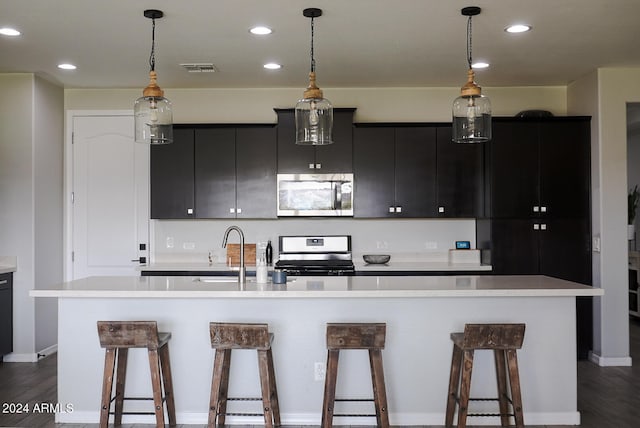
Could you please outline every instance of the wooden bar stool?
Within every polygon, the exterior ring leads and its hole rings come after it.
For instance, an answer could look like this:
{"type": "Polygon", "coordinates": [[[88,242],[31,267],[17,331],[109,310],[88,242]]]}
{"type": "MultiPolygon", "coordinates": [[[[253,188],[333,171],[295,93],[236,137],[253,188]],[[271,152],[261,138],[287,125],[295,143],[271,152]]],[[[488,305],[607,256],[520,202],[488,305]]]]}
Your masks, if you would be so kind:
{"type": "Polygon", "coordinates": [[[218,323],[211,322],[210,330],[211,347],[216,350],[215,355],[211,389],[208,427],[215,427],[217,422],[220,426],[225,425],[225,415],[242,416],[264,416],[265,424],[267,428],[280,425],[280,414],[271,346],[274,334],[268,333],[268,324],[252,324],[218,323]],[[257,349],[262,398],[231,398],[227,397],[231,356],[232,349],[257,349]],[[227,413],[227,401],[246,401],[253,400],[257,401],[262,400],[263,408],[263,413],[227,413]]]}
{"type": "Polygon", "coordinates": [[[328,353],[322,416],[322,428],[332,428],[333,416],[362,417],[376,416],[378,427],[389,428],[386,391],[383,370],[382,353],[385,345],[386,331],[386,324],[382,323],[328,323],[326,335],[328,353]],[[336,388],[339,354],[340,350],[348,350],[351,349],[368,349],[373,390],[373,399],[336,399],[336,388]],[[335,401],[374,401],[375,414],[334,414],[334,407],[335,401]]]}
{"type": "Polygon", "coordinates": [[[164,408],[165,403],[170,426],[176,426],[175,406],[168,347],[168,343],[171,333],[158,333],[156,321],[97,321],[97,327],[101,347],[106,348],[100,416],[100,428],[107,428],[110,414],[114,414],[114,426],[121,425],[123,414],[142,414],[155,415],[157,427],[165,427],[164,408]],[[153,398],[129,397],[124,397],[128,352],[129,348],[147,348],[150,368],[153,398]],[[155,412],[123,412],[123,400],[154,400],[155,412]],[[110,409],[112,401],[115,401],[115,411],[111,413],[110,409]],[[115,380],[115,395],[112,396],[112,389],[115,380]],[[117,361],[117,371],[114,379],[114,370],[117,361]]]}
{"type": "Polygon", "coordinates": [[[522,404],[517,357],[517,350],[522,347],[525,330],[525,324],[466,324],[463,333],[451,333],[451,339],[454,344],[452,358],[445,422],[445,426],[452,427],[456,404],[458,404],[458,428],[465,428],[467,416],[500,416],[502,427],[509,426],[509,417],[514,416],[516,428],[524,428],[522,404]],[[476,349],[490,350],[494,351],[497,380],[498,398],[469,398],[474,353],[476,349]],[[500,413],[468,413],[469,401],[498,401],[500,413]],[[510,399],[507,388],[507,371],[504,364],[508,365],[508,375],[511,393],[510,399]],[[509,413],[509,406],[511,406],[513,413],[509,413]]]}

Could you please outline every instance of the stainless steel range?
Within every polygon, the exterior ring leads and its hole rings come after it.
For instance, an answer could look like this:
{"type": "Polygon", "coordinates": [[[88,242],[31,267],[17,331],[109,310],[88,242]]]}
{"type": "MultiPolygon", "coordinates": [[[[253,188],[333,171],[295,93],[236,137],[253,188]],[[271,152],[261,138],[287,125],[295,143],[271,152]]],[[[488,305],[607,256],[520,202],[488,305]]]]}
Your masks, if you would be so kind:
{"type": "Polygon", "coordinates": [[[289,275],[352,275],[355,271],[352,259],[351,242],[351,235],[332,235],[328,236],[279,236],[279,260],[275,263],[275,268],[286,269],[289,275]]]}

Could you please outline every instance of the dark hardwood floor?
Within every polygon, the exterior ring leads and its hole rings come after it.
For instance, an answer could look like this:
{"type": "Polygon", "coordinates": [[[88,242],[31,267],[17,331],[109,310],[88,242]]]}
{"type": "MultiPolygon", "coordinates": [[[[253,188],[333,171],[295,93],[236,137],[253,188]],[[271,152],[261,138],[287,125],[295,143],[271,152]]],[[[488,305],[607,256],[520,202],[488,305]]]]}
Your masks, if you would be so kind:
{"type": "MultiPolygon", "coordinates": [[[[578,366],[578,408],[582,416],[581,428],[634,428],[640,425],[640,320],[634,318],[630,320],[630,353],[635,363],[633,367],[599,367],[587,361],[579,361],[578,366]]],[[[99,424],[54,424],[52,413],[47,412],[46,404],[56,404],[56,354],[35,363],[0,363],[0,406],[0,428],[97,428],[99,424]],[[32,407],[28,413],[4,412],[9,410],[6,406],[19,403],[29,403],[32,407]],[[33,408],[37,403],[40,407],[38,412],[34,412],[33,408]]],[[[123,425],[124,428],[151,428],[156,425],[123,425]]],[[[181,425],[178,427],[203,427],[207,425],[181,425]]],[[[554,426],[528,428],[560,428],[554,426]]],[[[232,428],[243,428],[237,425],[232,428]]]]}

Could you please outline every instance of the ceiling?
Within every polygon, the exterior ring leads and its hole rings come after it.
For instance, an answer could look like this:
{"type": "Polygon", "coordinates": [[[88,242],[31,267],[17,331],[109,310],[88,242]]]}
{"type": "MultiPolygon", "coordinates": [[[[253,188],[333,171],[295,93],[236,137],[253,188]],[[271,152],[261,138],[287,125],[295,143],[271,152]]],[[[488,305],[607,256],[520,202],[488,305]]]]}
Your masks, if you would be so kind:
{"type": "Polygon", "coordinates": [[[0,27],[14,27],[23,33],[18,38],[0,37],[0,73],[33,72],[68,88],[133,88],[146,86],[151,39],[151,21],[143,16],[143,9],[154,8],[164,10],[165,17],[156,21],[156,69],[160,86],[164,88],[237,88],[306,87],[309,68],[310,20],[301,14],[305,7],[320,7],[324,14],[315,20],[315,54],[319,87],[394,87],[461,86],[466,78],[466,18],[459,13],[462,6],[482,6],[482,13],[473,19],[473,59],[489,61],[491,67],[476,72],[476,80],[483,86],[565,85],[599,67],[640,66],[638,0],[345,0],[54,0],[0,0],[0,27]],[[218,73],[188,73],[180,63],[214,63],[218,73]],[[508,35],[503,29],[515,21],[532,25],[532,32],[508,35]],[[274,28],[271,35],[258,37],[249,33],[248,28],[259,24],[274,28]],[[271,61],[282,63],[283,69],[276,71],[263,70],[262,64],[271,61]],[[70,62],[79,67],[72,71],[58,70],[57,63],[70,62]]]}

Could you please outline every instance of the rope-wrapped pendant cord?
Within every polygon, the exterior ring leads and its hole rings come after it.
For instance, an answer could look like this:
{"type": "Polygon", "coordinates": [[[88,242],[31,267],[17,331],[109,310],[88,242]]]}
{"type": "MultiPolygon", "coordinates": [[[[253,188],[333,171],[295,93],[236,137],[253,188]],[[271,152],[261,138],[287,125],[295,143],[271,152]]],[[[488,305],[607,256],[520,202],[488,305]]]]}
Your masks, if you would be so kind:
{"type": "Polygon", "coordinates": [[[155,70],[155,23],[155,19],[152,19],[152,44],[151,51],[149,59],[150,70],[153,71],[155,70]]]}
{"type": "Polygon", "coordinates": [[[315,68],[314,47],[314,19],[312,16],[311,21],[311,41],[310,56],[311,60],[310,69],[311,72],[315,72],[315,68]]]}
{"type": "Polygon", "coordinates": [[[467,58],[469,69],[473,68],[472,67],[472,17],[470,16],[468,17],[467,30],[467,58]]]}

